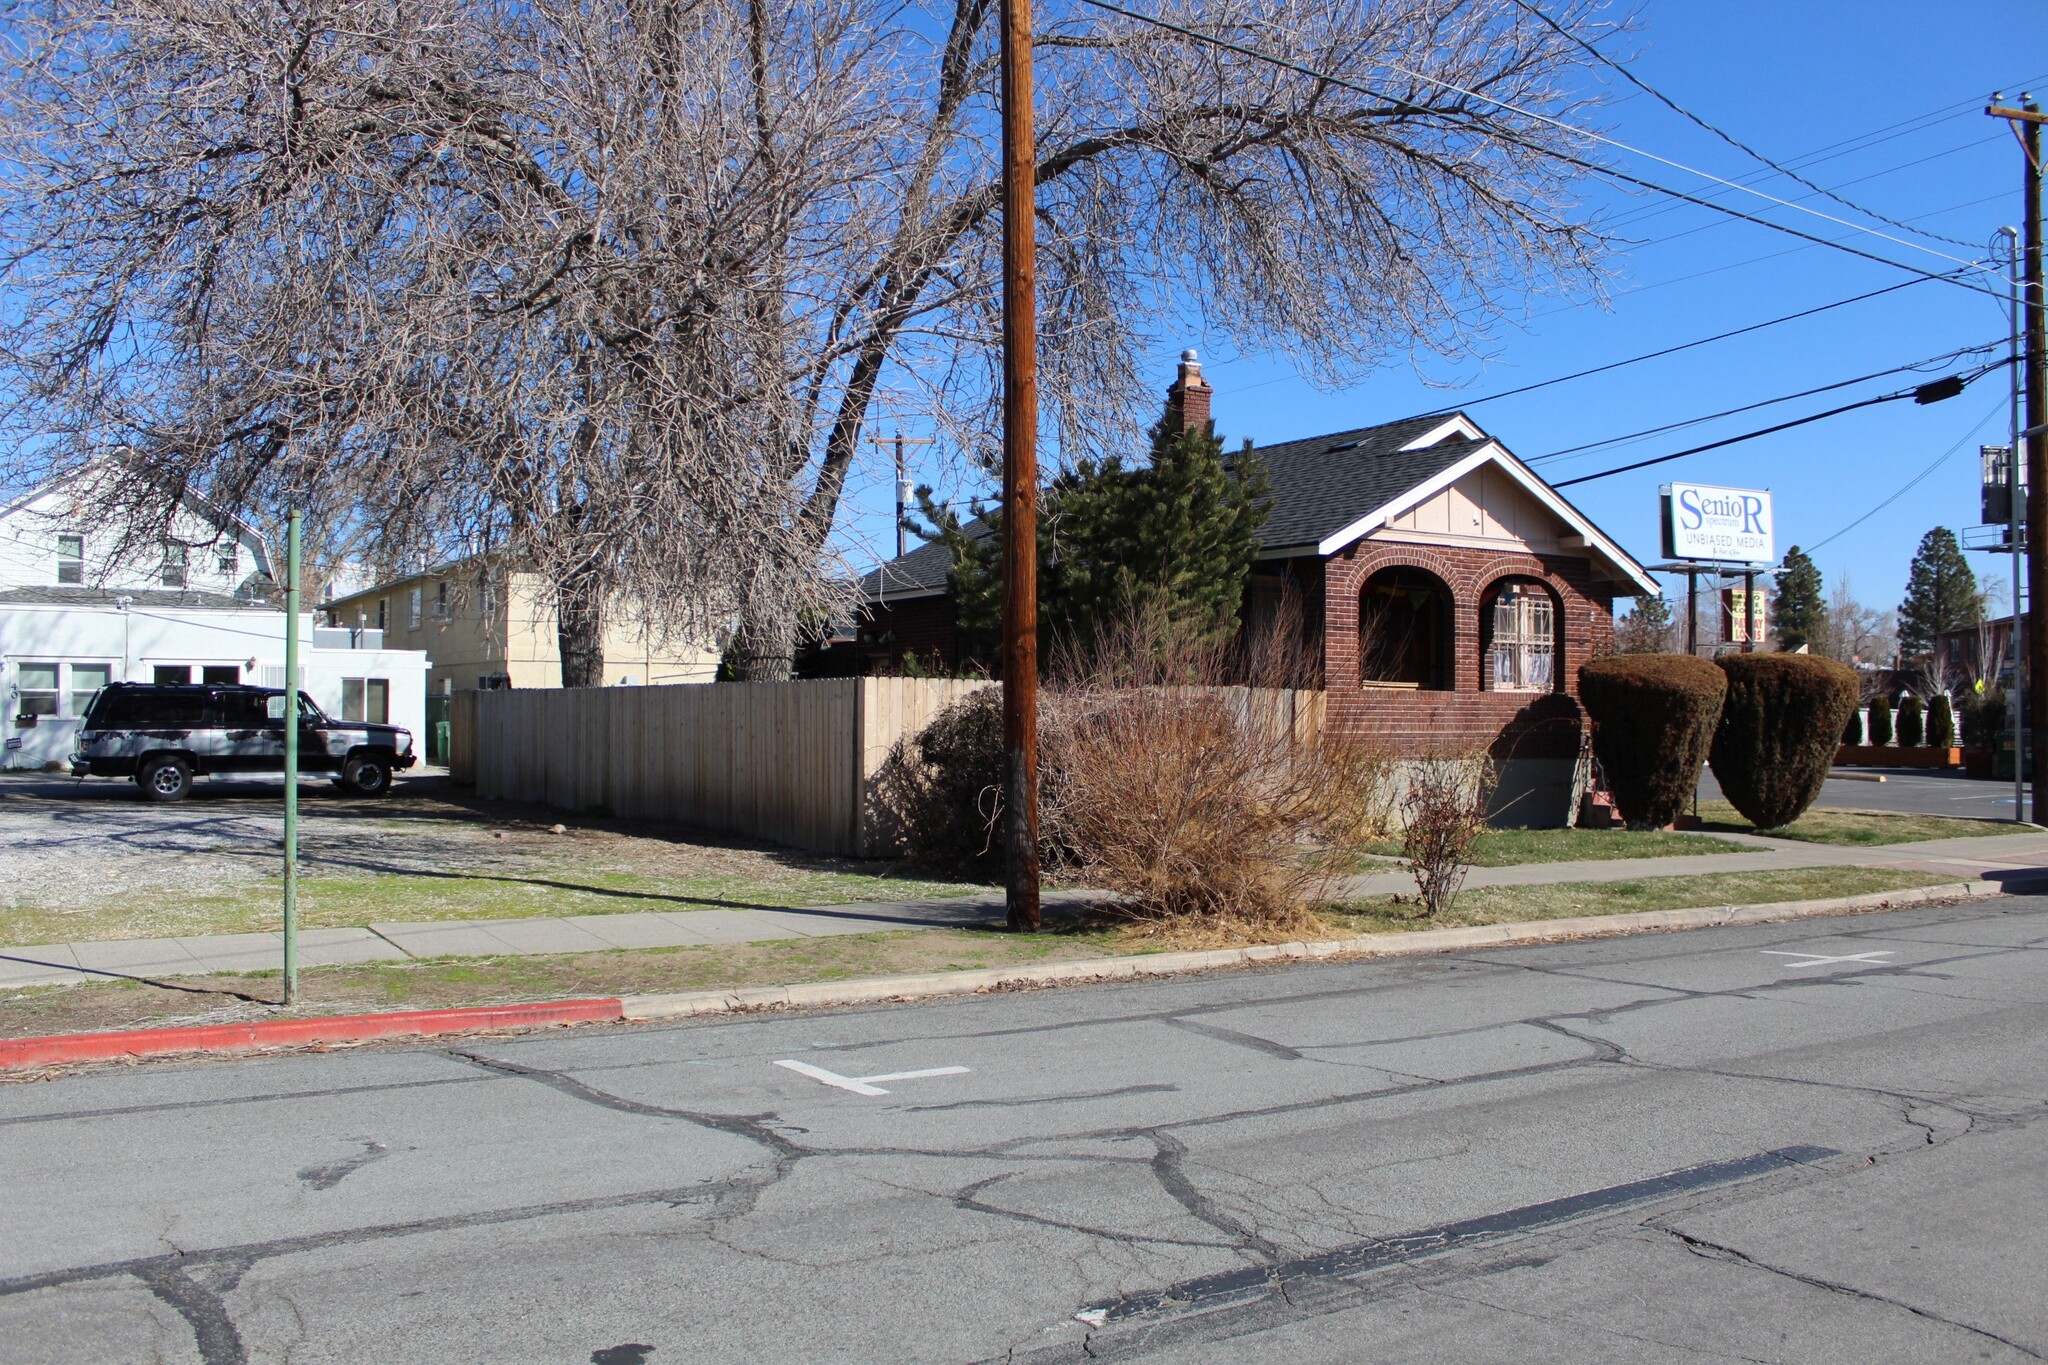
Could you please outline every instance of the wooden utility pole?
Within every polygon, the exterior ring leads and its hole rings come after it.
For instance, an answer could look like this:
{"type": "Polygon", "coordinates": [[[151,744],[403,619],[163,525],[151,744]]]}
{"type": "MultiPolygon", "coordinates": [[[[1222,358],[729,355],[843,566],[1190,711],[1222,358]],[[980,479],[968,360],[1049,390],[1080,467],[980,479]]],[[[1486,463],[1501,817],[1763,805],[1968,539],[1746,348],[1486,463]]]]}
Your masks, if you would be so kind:
{"type": "Polygon", "coordinates": [[[907,531],[906,524],[908,501],[911,489],[906,470],[905,446],[935,444],[935,438],[907,438],[899,431],[891,438],[869,437],[871,443],[884,446],[893,444],[894,456],[896,541],[896,557],[900,559],[907,551],[907,531]]]}
{"type": "MultiPolygon", "coordinates": [[[[2025,441],[2027,480],[2027,567],[2028,619],[2025,627],[2028,733],[2014,760],[2024,766],[2048,729],[2048,577],[2048,562],[2041,549],[2048,526],[2048,429],[2048,340],[2048,296],[2044,296],[2043,256],[2041,125],[2048,120],[2028,94],[2022,91],[2019,107],[2002,106],[1995,95],[1987,114],[2008,120],[2018,132],[2024,154],[2024,213],[2022,254],[2025,427],[2031,430],[2025,441]]],[[[2039,780],[2032,781],[2032,819],[2040,824],[2048,814],[2039,780]]]]}
{"type": "Polygon", "coordinates": [[[1002,681],[1005,764],[1005,844],[1007,924],[1012,931],[1035,932],[1040,928],[1040,883],[1037,838],[1037,704],[1038,682],[1036,581],[1037,409],[1035,311],[1035,150],[1031,0],[1001,0],[1001,74],[1003,167],[1003,332],[1004,400],[1002,681]]]}

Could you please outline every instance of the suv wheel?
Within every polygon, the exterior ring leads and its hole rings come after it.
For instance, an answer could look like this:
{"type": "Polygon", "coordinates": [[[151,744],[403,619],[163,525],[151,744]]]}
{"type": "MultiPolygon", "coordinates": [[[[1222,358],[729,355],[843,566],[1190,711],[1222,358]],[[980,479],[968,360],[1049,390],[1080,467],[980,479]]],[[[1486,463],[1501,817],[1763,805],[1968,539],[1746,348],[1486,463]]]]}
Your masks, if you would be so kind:
{"type": "Polygon", "coordinates": [[[146,800],[157,802],[181,802],[190,793],[192,782],[192,770],[190,764],[181,758],[166,755],[152,758],[145,762],[138,775],[138,783],[146,800]]]}
{"type": "Polygon", "coordinates": [[[384,759],[374,756],[358,756],[348,760],[343,769],[342,788],[352,796],[381,796],[389,791],[392,779],[391,767],[384,759]]]}

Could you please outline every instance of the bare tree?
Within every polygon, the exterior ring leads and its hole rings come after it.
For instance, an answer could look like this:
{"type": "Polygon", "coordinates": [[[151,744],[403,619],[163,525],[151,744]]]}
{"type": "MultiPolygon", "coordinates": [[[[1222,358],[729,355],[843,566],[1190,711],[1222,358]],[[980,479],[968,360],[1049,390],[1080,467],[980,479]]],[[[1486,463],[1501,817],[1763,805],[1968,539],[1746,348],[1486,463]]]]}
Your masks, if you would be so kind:
{"type": "Polygon", "coordinates": [[[1894,613],[1867,607],[1854,597],[1847,575],[1843,575],[1833,586],[1821,626],[1814,640],[1814,652],[1844,663],[1883,667],[1890,666],[1896,658],[1898,648],[1894,613]]]}
{"type": "MultiPolygon", "coordinates": [[[[537,568],[555,589],[566,683],[595,682],[606,616],[623,612],[651,634],[704,636],[734,626],[746,676],[785,677],[801,620],[844,585],[830,567],[832,533],[863,428],[881,403],[935,412],[954,449],[985,461],[994,447],[998,270],[994,30],[989,0],[907,11],[871,0],[423,0],[403,6],[360,0],[39,0],[11,11],[13,56],[0,91],[0,248],[20,305],[0,333],[24,478],[92,464],[96,503],[153,539],[182,491],[260,513],[309,504],[328,552],[347,543],[387,565],[490,548],[537,568]]],[[[1227,0],[1163,8],[1164,18],[1289,62],[1282,67],[1078,5],[1042,16],[1039,196],[1043,387],[1052,434],[1065,456],[1127,444],[1150,405],[1136,390],[1153,331],[1203,320],[1333,383],[1404,347],[1462,353],[1523,289],[1589,285],[1598,244],[1570,203],[1573,168],[1550,153],[1586,149],[1550,118],[1579,113],[1571,88],[1594,14],[1576,0],[1541,21],[1510,0],[1227,0]],[[1367,95],[1330,78],[1370,73],[1367,95]]]]}

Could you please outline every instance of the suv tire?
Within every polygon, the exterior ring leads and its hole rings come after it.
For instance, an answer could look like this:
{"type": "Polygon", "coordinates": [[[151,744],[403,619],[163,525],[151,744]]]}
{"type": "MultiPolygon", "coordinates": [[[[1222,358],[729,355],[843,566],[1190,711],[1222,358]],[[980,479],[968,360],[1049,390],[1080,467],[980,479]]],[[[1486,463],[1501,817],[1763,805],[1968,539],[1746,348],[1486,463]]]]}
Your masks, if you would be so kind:
{"type": "Polygon", "coordinates": [[[388,794],[392,783],[391,766],[383,758],[373,755],[360,755],[348,759],[343,768],[341,785],[344,791],[353,796],[375,797],[388,794]]]}
{"type": "Polygon", "coordinates": [[[186,760],[172,755],[159,755],[145,761],[138,773],[137,780],[145,799],[152,802],[175,802],[184,800],[189,794],[192,784],[192,767],[186,760]]]}

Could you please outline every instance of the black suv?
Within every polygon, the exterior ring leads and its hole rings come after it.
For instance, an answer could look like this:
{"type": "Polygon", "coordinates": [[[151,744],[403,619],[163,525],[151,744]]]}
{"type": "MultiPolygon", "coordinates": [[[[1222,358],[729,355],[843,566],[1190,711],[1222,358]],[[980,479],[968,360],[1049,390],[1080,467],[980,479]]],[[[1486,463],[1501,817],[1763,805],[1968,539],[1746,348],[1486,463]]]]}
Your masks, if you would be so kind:
{"type": "MultiPolygon", "coordinates": [[[[202,686],[113,683],[97,692],[82,723],[72,770],[79,776],[133,777],[148,800],[179,801],[189,793],[194,775],[284,771],[284,694],[281,690],[237,685],[202,686]]],[[[337,786],[355,795],[376,796],[389,791],[393,773],[415,763],[410,732],[390,725],[332,720],[302,692],[298,694],[298,771],[331,773],[337,786]]]]}

